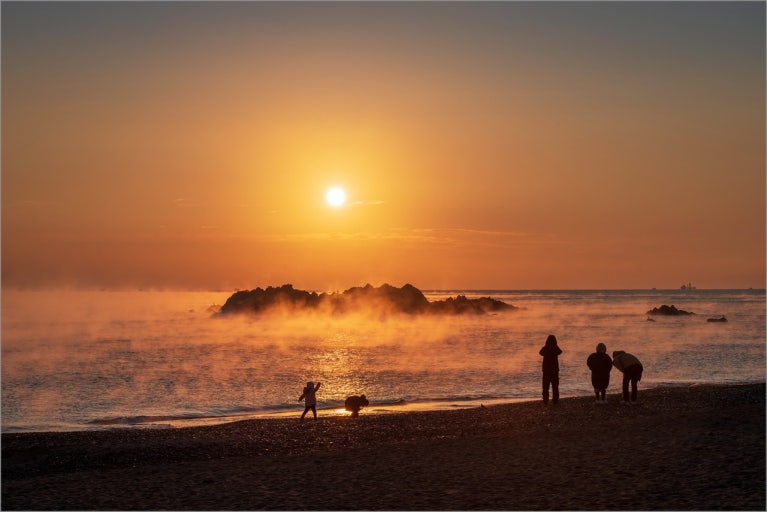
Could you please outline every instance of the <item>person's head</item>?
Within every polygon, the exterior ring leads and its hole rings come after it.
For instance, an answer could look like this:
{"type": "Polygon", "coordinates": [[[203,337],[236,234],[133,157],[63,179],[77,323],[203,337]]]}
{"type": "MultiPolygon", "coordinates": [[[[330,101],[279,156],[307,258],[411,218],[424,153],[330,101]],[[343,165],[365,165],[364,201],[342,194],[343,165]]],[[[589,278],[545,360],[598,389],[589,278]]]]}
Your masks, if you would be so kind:
{"type": "Polygon", "coordinates": [[[599,353],[606,353],[606,344],[599,342],[596,347],[596,351],[599,353]]]}
{"type": "Polygon", "coordinates": [[[625,351],[614,351],[612,355],[613,355],[613,359],[614,359],[619,356],[625,353],[625,351]]]}
{"type": "Polygon", "coordinates": [[[308,381],[306,384],[307,389],[311,390],[312,389],[314,388],[314,383],[312,381],[308,381]]]}
{"type": "Polygon", "coordinates": [[[555,346],[557,345],[557,341],[556,337],[552,334],[551,334],[547,337],[545,345],[548,346],[555,346]]]}

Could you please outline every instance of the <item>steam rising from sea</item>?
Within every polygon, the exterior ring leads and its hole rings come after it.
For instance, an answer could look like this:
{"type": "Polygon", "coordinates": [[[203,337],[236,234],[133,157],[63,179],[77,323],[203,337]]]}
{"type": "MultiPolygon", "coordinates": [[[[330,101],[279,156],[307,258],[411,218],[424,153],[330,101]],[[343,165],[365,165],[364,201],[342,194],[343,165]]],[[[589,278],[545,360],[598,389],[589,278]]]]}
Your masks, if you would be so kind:
{"type": "MultiPolygon", "coordinates": [[[[646,368],[640,389],[662,385],[692,385],[699,383],[763,382],[765,378],[765,294],[763,290],[717,291],[479,291],[424,292],[430,301],[463,294],[470,298],[487,295],[525,309],[487,316],[411,317],[356,314],[337,318],[315,314],[212,318],[209,306],[223,303],[230,293],[196,292],[30,291],[4,290],[2,298],[2,431],[63,430],[196,424],[275,414],[299,415],[303,408],[296,400],[307,380],[324,383],[318,395],[320,414],[342,414],[343,399],[350,394],[366,393],[372,404],[363,414],[419,408],[448,408],[540,398],[540,358],[538,352],[548,334],[555,333],[564,352],[560,357],[562,396],[591,395],[590,374],[584,362],[599,341],[606,344],[609,352],[622,349],[637,355],[646,368]],[[689,317],[657,317],[650,323],[645,312],[664,303],[698,313],[689,317]],[[706,318],[727,315],[728,323],[708,323],[706,318]]],[[[608,394],[620,392],[620,372],[613,371],[608,394]]]]}

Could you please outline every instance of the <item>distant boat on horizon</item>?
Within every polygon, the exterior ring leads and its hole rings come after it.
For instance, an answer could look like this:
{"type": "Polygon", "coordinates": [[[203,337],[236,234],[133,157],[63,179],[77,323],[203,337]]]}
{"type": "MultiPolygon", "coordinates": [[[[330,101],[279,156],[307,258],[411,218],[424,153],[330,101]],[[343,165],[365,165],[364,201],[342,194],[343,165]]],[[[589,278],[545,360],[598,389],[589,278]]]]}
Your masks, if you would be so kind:
{"type": "Polygon", "coordinates": [[[690,283],[687,284],[683,284],[681,287],[681,290],[694,290],[697,288],[690,283]]]}

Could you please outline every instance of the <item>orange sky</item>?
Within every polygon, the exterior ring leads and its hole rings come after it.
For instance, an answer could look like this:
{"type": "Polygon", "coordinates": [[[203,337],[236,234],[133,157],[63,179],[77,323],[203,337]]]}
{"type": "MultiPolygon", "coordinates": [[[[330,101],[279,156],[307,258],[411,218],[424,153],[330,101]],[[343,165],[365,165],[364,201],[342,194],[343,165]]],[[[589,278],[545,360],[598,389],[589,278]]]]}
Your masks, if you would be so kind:
{"type": "Polygon", "coordinates": [[[675,288],[688,281],[705,288],[765,287],[765,4],[761,2],[430,3],[104,2],[64,3],[2,3],[2,277],[4,286],[77,285],[107,287],[230,289],[293,283],[297,288],[327,290],[372,283],[413,284],[420,288],[675,288]],[[331,209],[323,197],[332,184],[345,188],[347,204],[331,209]]]}

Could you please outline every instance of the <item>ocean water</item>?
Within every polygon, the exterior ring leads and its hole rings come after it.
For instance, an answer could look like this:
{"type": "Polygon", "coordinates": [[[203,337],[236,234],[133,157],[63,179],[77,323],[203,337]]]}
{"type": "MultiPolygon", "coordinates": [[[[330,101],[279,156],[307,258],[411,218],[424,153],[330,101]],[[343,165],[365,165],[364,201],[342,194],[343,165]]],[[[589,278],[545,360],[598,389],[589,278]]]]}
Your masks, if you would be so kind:
{"type": "MultiPolygon", "coordinates": [[[[299,416],[304,406],[296,400],[307,380],[323,382],[317,398],[319,415],[348,414],[341,408],[347,395],[365,393],[372,403],[362,414],[385,413],[416,409],[445,409],[540,399],[541,358],[538,353],[548,334],[555,334],[564,353],[560,357],[561,396],[590,396],[592,392],[586,359],[600,341],[611,351],[623,349],[639,357],[645,368],[640,390],[660,386],[688,386],[703,383],[749,383],[765,381],[765,290],[460,291],[424,291],[431,301],[461,294],[470,297],[490,296],[522,308],[516,311],[483,316],[426,318],[355,315],[335,319],[317,315],[279,315],[267,318],[212,318],[210,306],[223,304],[230,292],[104,291],[2,291],[2,432],[80,430],[118,428],[163,428],[224,422],[253,417],[299,416]],[[651,322],[645,312],[664,304],[695,312],[691,317],[655,317],[651,322]],[[726,315],[728,323],[710,323],[706,319],[726,315]]],[[[621,374],[614,369],[608,394],[620,393],[621,374]]]]}

